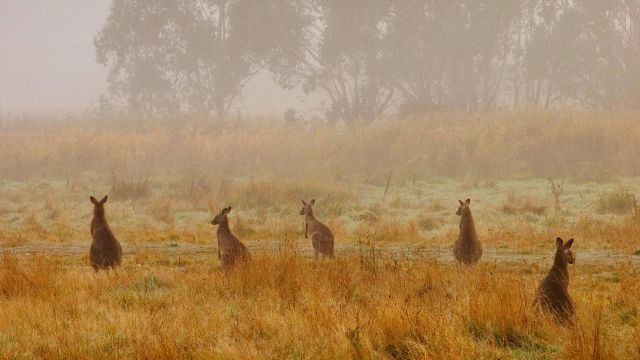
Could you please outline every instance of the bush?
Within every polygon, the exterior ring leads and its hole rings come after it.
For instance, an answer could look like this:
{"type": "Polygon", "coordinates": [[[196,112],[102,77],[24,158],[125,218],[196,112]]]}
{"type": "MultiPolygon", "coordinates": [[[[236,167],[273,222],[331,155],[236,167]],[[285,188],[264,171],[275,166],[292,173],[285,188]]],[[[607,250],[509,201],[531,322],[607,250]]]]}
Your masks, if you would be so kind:
{"type": "Polygon", "coordinates": [[[151,192],[150,186],[148,180],[142,180],[137,182],[133,181],[119,180],[114,180],[112,184],[111,195],[114,199],[123,200],[132,200],[141,199],[145,198],[149,196],[151,192]]]}
{"type": "Polygon", "coordinates": [[[631,194],[625,190],[620,189],[611,192],[605,193],[601,193],[598,198],[596,206],[596,211],[601,214],[625,214],[630,212],[633,208],[633,203],[631,194]]]}

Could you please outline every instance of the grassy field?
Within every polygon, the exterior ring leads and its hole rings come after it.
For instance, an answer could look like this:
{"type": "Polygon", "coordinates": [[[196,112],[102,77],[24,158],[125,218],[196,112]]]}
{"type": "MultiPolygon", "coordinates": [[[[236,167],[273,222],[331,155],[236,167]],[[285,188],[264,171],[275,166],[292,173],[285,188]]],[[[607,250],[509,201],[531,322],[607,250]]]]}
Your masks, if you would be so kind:
{"type": "Polygon", "coordinates": [[[360,257],[340,257],[336,260],[315,262],[284,251],[277,256],[261,255],[249,266],[227,274],[217,269],[210,256],[196,256],[184,261],[169,259],[163,252],[143,252],[127,258],[119,272],[96,274],[73,259],[45,254],[27,259],[5,255],[0,272],[1,307],[0,312],[0,355],[4,358],[105,358],[124,357],[147,358],[327,358],[572,358],[637,358],[640,347],[640,332],[638,322],[638,269],[625,264],[607,266],[578,264],[572,271],[571,291],[577,307],[577,323],[569,328],[559,327],[532,308],[532,298],[536,283],[546,270],[546,265],[485,263],[470,271],[424,258],[411,262],[396,262],[389,259],[372,260],[360,257]]]}
{"type": "Polygon", "coordinates": [[[197,134],[203,123],[117,126],[79,121],[10,123],[0,126],[0,178],[0,346],[0,358],[188,358],[263,359],[566,358],[640,359],[640,212],[633,199],[640,196],[640,178],[634,177],[635,145],[621,135],[639,133],[640,127],[629,114],[613,114],[607,126],[597,115],[568,112],[531,119],[511,114],[474,120],[498,125],[485,132],[483,143],[468,140],[477,127],[464,118],[455,126],[456,114],[402,126],[383,124],[365,129],[293,129],[272,124],[238,127],[218,133],[214,124],[205,135],[197,134]],[[532,306],[536,287],[552,264],[556,236],[575,239],[576,264],[570,267],[572,295],[578,311],[575,325],[560,327],[532,306]],[[124,248],[124,263],[119,271],[94,273],[88,263],[92,195],[110,194],[106,216],[124,248]],[[230,228],[250,249],[255,261],[228,273],[221,271],[215,253],[215,228],[209,222],[218,209],[231,204],[230,228]],[[457,200],[469,198],[485,253],[480,265],[470,270],[454,265],[451,249],[458,230],[457,200]],[[303,236],[301,200],[316,198],[315,214],[336,233],[337,260],[313,260],[310,243],[303,236]],[[560,146],[556,156],[528,153],[545,142],[564,138],[580,151],[560,146]],[[507,154],[497,144],[501,135],[538,133],[530,140],[516,137],[519,150],[507,154]],[[556,200],[548,178],[564,189],[556,200]],[[475,165],[465,171],[453,160],[475,165]],[[457,146],[456,133],[464,134],[463,146],[457,146]],[[584,127],[568,126],[583,117],[584,127]],[[439,153],[452,155],[450,160],[436,158],[439,153]],[[445,134],[438,146],[428,143],[445,134]]]}
{"type": "Polygon", "coordinates": [[[560,210],[556,211],[547,180],[535,179],[497,181],[485,184],[469,184],[451,179],[438,178],[411,184],[391,185],[383,202],[384,187],[261,180],[224,180],[214,185],[208,198],[175,178],[150,178],[145,184],[135,183],[138,199],[123,198],[107,179],[85,173],[72,183],[34,179],[20,182],[4,181],[1,186],[0,237],[5,254],[0,271],[0,357],[91,357],[96,351],[121,357],[176,358],[188,356],[230,358],[391,358],[450,357],[585,358],[597,353],[599,357],[631,358],[640,356],[639,296],[640,254],[640,224],[625,194],[638,193],[640,181],[620,178],[616,183],[565,184],[560,210]],[[535,288],[552,263],[554,237],[576,237],[577,264],[571,268],[571,291],[578,309],[578,323],[573,328],[559,328],[532,307],[535,288]],[[92,207],[86,194],[113,193],[107,205],[107,216],[125,248],[124,267],[113,274],[94,274],[88,264],[89,229],[92,207]],[[215,229],[208,221],[221,204],[234,204],[230,227],[248,245],[256,260],[250,265],[227,275],[221,271],[215,253],[215,229]],[[472,208],[485,249],[484,264],[470,271],[452,264],[451,246],[457,234],[457,198],[472,197],[472,208]],[[315,197],[317,215],[336,230],[338,261],[312,261],[310,244],[303,239],[299,199],[315,197]]]}

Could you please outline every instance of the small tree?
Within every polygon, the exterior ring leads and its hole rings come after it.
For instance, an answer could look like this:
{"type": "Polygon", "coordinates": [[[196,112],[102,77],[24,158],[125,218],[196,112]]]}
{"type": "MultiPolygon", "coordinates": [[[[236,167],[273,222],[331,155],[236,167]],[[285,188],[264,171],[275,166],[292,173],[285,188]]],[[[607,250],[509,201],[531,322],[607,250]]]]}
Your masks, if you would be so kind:
{"type": "Polygon", "coordinates": [[[561,207],[560,198],[563,192],[565,183],[565,182],[564,178],[559,186],[555,184],[555,183],[551,177],[549,177],[548,180],[549,181],[551,194],[553,195],[555,202],[555,207],[556,211],[560,211],[561,207]]]}

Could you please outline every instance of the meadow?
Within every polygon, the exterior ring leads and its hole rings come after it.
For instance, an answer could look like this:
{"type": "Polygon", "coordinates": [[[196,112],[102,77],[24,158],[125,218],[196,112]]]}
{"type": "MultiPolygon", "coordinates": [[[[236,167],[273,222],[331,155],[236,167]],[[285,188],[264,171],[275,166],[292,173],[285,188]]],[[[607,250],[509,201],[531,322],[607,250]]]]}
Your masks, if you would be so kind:
{"type": "Polygon", "coordinates": [[[388,119],[369,126],[283,124],[273,119],[232,119],[225,123],[199,119],[23,119],[0,123],[0,350],[0,358],[197,358],[332,359],[497,358],[640,359],[640,212],[636,199],[640,194],[636,167],[640,161],[640,125],[637,114],[564,110],[551,112],[509,112],[474,115],[447,113],[412,119],[388,119]],[[570,288],[577,310],[576,323],[567,327],[559,326],[533,306],[535,289],[552,264],[556,237],[575,238],[576,264],[570,267],[570,288]],[[107,217],[124,250],[123,266],[116,271],[94,273],[88,263],[92,195],[109,194],[107,217]],[[254,261],[229,272],[222,271],[216,256],[215,227],[208,222],[221,207],[233,205],[229,226],[252,252],[254,261]],[[457,200],[471,198],[471,208],[485,252],[479,266],[467,270],[456,265],[450,252],[458,231],[457,200]],[[314,260],[303,229],[300,200],[316,198],[315,215],[331,227],[336,236],[336,260],[314,260]]]}

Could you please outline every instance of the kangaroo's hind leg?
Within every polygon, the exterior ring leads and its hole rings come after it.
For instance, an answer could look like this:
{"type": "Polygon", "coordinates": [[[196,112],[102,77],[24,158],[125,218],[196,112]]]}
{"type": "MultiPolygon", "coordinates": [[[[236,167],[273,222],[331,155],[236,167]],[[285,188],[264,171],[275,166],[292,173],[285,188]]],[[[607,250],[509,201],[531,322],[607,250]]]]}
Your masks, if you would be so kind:
{"type": "Polygon", "coordinates": [[[315,232],[316,233],[311,234],[312,245],[314,250],[314,257],[317,261],[318,260],[322,252],[322,247],[321,236],[319,233],[315,232]]]}

